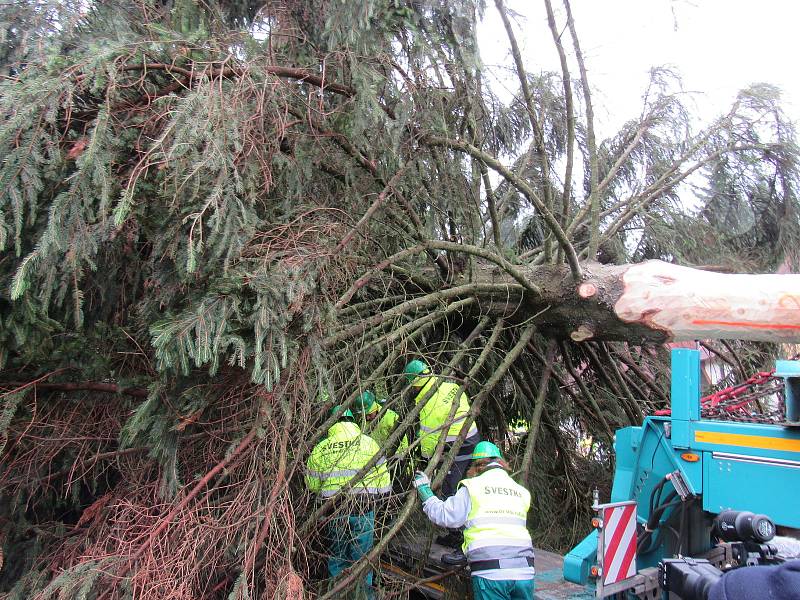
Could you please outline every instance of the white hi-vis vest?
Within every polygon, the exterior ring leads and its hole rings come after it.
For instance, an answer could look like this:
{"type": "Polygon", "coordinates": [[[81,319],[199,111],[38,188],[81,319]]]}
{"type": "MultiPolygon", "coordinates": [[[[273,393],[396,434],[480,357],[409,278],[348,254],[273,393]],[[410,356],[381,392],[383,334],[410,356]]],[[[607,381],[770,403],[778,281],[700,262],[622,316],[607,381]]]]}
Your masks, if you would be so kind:
{"type": "Polygon", "coordinates": [[[501,468],[490,468],[481,475],[463,480],[458,484],[466,487],[470,495],[471,508],[465,524],[463,550],[469,562],[489,560],[501,560],[501,568],[523,568],[529,565],[527,559],[534,556],[531,538],[526,525],[531,499],[530,492],[518,484],[501,468]]]}
{"type": "MultiPolygon", "coordinates": [[[[420,413],[420,449],[423,457],[429,458],[433,455],[440,437],[444,433],[446,442],[452,442],[457,439],[470,412],[470,405],[466,394],[462,392],[458,398],[458,404],[451,422],[448,421],[452,405],[456,400],[456,394],[460,386],[450,382],[442,381],[438,388],[425,403],[420,413]]],[[[419,403],[436,383],[438,377],[428,376],[427,381],[417,394],[414,402],[419,403]]],[[[477,427],[472,423],[466,437],[477,435],[478,431],[477,427]]]]}

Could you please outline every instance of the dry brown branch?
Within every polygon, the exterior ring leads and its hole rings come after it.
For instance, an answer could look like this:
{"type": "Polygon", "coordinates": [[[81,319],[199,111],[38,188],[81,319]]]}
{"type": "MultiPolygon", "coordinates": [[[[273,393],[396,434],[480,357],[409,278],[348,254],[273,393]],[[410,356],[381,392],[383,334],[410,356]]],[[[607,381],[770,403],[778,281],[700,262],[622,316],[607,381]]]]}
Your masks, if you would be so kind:
{"type": "Polygon", "coordinates": [[[40,390],[47,391],[62,391],[66,392],[79,391],[92,391],[115,394],[120,394],[140,398],[147,398],[148,392],[145,388],[131,387],[126,387],[118,384],[86,381],[82,382],[43,383],[39,380],[30,382],[20,382],[14,381],[4,382],[0,382],[0,386],[14,388],[9,391],[13,392],[30,387],[40,390]]]}

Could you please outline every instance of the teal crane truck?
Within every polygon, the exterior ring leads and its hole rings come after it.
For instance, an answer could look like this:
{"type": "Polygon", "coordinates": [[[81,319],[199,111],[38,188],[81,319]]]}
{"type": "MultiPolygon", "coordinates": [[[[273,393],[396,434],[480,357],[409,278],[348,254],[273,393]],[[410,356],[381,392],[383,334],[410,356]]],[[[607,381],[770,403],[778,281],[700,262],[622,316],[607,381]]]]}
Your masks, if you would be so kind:
{"type": "Polygon", "coordinates": [[[773,376],[784,384],[778,419],[767,422],[753,422],[704,417],[714,400],[701,404],[701,376],[700,353],[695,349],[672,350],[671,411],[645,418],[642,426],[620,429],[615,436],[616,470],[609,504],[595,503],[596,516],[591,533],[564,557],[563,574],[565,581],[592,589],[596,598],[621,598],[703,600],[704,591],[726,570],[747,566],[777,564],[785,558],[773,542],[777,525],[790,530],[800,529],[800,411],[800,361],[778,361],[773,376]]]}

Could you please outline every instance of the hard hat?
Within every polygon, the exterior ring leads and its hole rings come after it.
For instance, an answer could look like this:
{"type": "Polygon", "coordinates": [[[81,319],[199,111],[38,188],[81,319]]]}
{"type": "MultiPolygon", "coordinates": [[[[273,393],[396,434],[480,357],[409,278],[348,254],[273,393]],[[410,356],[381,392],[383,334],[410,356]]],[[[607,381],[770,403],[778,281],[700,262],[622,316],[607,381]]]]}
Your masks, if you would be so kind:
{"type": "Polygon", "coordinates": [[[422,361],[418,359],[414,359],[407,364],[404,371],[407,381],[413,386],[420,386],[424,385],[424,381],[419,378],[419,375],[427,374],[431,373],[429,367],[422,361]]]}
{"type": "Polygon", "coordinates": [[[378,410],[378,407],[374,393],[368,390],[362,393],[357,397],[353,406],[353,410],[357,413],[362,414],[369,414],[378,410]]]}
{"type": "Polygon", "coordinates": [[[486,441],[480,441],[475,447],[472,454],[472,460],[490,458],[502,458],[502,455],[498,447],[493,443],[486,441]]]}
{"type": "MultiPolygon", "coordinates": [[[[338,419],[341,420],[345,418],[349,418],[352,420],[354,419],[354,415],[350,409],[347,409],[339,415],[338,419]]],[[[331,410],[330,415],[333,416],[342,409],[341,405],[335,405],[331,410]]]]}

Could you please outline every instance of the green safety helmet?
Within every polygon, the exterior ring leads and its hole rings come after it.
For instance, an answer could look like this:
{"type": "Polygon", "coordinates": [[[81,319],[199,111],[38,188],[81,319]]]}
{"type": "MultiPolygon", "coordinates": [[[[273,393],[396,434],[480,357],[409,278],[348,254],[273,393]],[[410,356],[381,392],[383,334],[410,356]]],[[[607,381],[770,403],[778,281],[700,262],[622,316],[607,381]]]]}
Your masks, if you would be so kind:
{"type": "Polygon", "coordinates": [[[404,371],[407,381],[413,386],[421,386],[425,383],[417,376],[425,374],[429,374],[430,370],[426,363],[418,359],[414,359],[407,364],[404,371]]]}
{"type": "Polygon", "coordinates": [[[475,447],[472,454],[472,460],[491,458],[502,458],[502,455],[498,447],[493,443],[486,441],[480,441],[475,447]]]}
{"type": "MultiPolygon", "coordinates": [[[[338,420],[342,420],[348,418],[354,421],[354,415],[350,409],[347,409],[339,415],[338,420]]],[[[341,410],[342,406],[340,405],[335,405],[331,410],[330,415],[332,416],[341,410]]]]}
{"type": "Polygon", "coordinates": [[[357,413],[362,414],[369,414],[378,410],[378,407],[374,393],[368,390],[362,393],[357,397],[353,406],[353,410],[357,413]]]}

